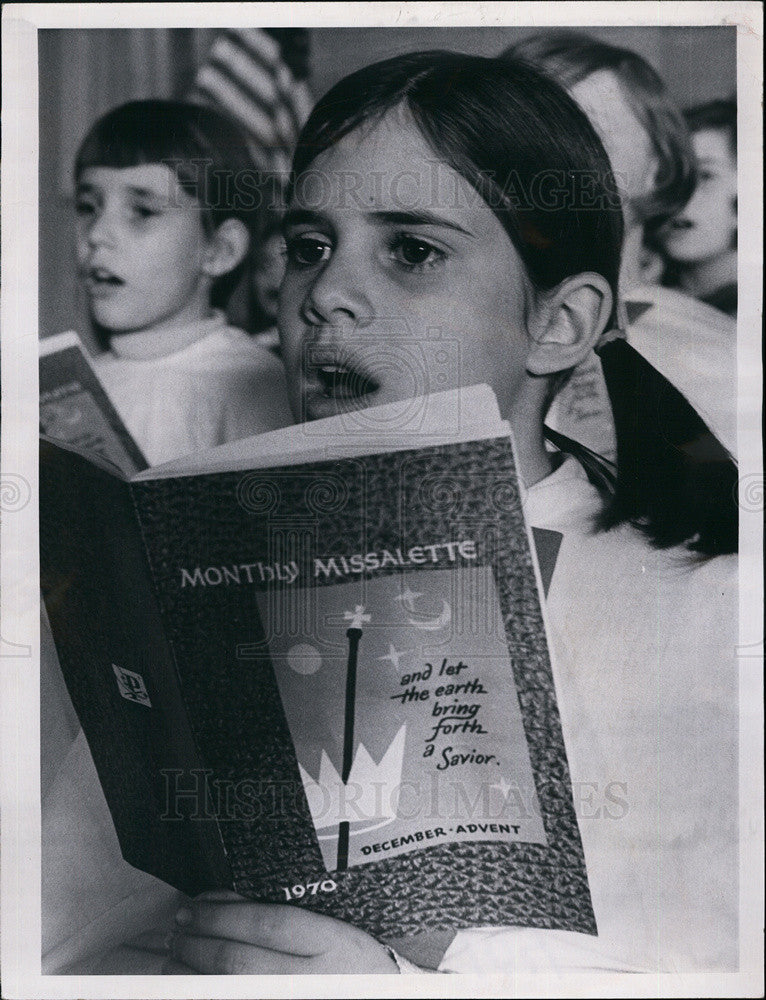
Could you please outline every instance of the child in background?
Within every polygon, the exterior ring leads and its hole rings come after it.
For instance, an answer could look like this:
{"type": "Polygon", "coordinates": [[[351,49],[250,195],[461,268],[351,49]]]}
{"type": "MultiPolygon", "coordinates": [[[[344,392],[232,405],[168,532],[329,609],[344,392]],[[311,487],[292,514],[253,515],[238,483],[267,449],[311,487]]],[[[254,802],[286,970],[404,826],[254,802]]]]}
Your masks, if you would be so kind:
{"type": "Polygon", "coordinates": [[[668,261],[663,284],[675,287],[732,316],[736,316],[737,300],[737,164],[736,105],[733,100],[717,100],[691,109],[686,115],[697,159],[698,180],[694,194],[682,210],[658,232],[657,241],[668,261]]]}
{"type": "Polygon", "coordinates": [[[281,223],[276,223],[259,244],[255,257],[255,266],[252,273],[252,285],[253,295],[261,320],[260,324],[264,331],[258,335],[262,338],[268,337],[269,327],[276,332],[276,323],[278,308],[278,295],[285,268],[284,243],[281,233],[281,223]]]}
{"type": "Polygon", "coordinates": [[[279,339],[276,327],[278,304],[278,295],[285,268],[285,253],[281,227],[284,205],[284,183],[276,176],[271,176],[264,183],[263,209],[259,214],[258,234],[252,245],[249,260],[249,278],[248,282],[250,327],[253,331],[259,344],[279,354],[279,339]]]}
{"type": "Polygon", "coordinates": [[[96,122],[79,149],[75,165],[78,265],[93,321],[108,343],[108,352],[95,360],[95,369],[127,427],[152,465],[204,448],[289,424],[282,367],[273,355],[238,328],[228,326],[222,308],[240,276],[248,252],[252,216],[259,207],[258,179],[237,128],[218,111],[174,101],[146,100],[120,106],[96,122]]]}
{"type": "MultiPolygon", "coordinates": [[[[655,247],[656,233],[683,208],[694,191],[696,162],[690,134],[683,116],[658,74],[639,53],[602,42],[582,32],[553,30],[529,36],[506,51],[501,58],[522,59],[565,88],[587,114],[605,146],[622,196],[625,225],[620,286],[626,309],[622,320],[629,342],[645,353],[651,352],[652,364],[672,380],[680,373],[684,389],[698,411],[726,425],[725,446],[735,454],[736,388],[735,328],[728,316],[685,295],[658,285],[662,271],[655,247]]],[[[616,444],[610,407],[600,370],[591,359],[573,371],[567,383],[558,391],[546,420],[550,426],[577,439],[608,459],[616,458],[616,444]]]]}
{"type": "Polygon", "coordinates": [[[587,114],[604,144],[621,193],[625,218],[625,232],[620,281],[622,295],[636,286],[647,283],[644,268],[644,232],[654,230],[681,209],[694,189],[694,153],[682,113],[673,101],[660,77],[644,58],[634,51],[602,42],[582,32],[552,30],[527,37],[504,51],[502,58],[520,59],[535,67],[567,90],[587,114]]]}

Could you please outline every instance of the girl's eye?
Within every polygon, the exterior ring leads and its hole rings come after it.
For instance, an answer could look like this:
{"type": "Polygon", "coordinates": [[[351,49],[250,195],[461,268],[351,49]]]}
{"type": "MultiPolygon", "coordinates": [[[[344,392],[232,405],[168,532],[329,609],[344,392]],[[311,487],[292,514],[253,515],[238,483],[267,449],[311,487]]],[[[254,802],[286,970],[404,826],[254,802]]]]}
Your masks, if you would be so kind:
{"type": "Polygon", "coordinates": [[[80,217],[87,218],[93,216],[96,211],[96,205],[92,200],[80,198],[76,202],[75,208],[76,214],[80,217]]]}
{"type": "Polygon", "coordinates": [[[134,217],[139,220],[145,220],[159,214],[159,210],[153,207],[142,204],[135,204],[131,207],[131,211],[134,217]]]}
{"type": "Polygon", "coordinates": [[[324,240],[317,237],[305,235],[300,235],[286,238],[286,254],[288,263],[300,267],[312,267],[330,258],[331,248],[330,244],[324,240]]]}
{"type": "Polygon", "coordinates": [[[446,253],[426,240],[413,236],[401,235],[395,238],[391,245],[391,253],[395,261],[411,270],[416,270],[435,266],[445,259],[446,253]]]}

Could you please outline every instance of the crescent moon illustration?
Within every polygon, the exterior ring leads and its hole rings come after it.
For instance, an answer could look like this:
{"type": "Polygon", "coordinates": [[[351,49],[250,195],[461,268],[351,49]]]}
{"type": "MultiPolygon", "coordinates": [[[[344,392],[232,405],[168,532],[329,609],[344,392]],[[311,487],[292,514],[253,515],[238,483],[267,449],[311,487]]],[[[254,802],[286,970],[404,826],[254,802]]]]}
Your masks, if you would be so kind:
{"type": "Polygon", "coordinates": [[[413,618],[408,615],[407,620],[409,624],[417,628],[428,631],[435,631],[443,628],[450,624],[451,620],[451,608],[448,602],[443,600],[441,613],[436,618],[423,618],[417,619],[413,618]]]}

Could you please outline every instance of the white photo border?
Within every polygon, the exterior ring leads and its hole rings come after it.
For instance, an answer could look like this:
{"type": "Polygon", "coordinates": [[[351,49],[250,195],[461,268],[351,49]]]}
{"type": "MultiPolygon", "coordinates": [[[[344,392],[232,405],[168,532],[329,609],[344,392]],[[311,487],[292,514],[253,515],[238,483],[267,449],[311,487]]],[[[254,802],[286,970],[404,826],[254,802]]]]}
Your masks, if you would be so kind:
{"type": "Polygon", "coordinates": [[[763,12],[759,2],[742,2],[460,3],[180,3],[8,4],[3,7],[2,209],[2,413],[0,685],[2,756],[2,946],[3,996],[15,998],[317,997],[476,996],[757,996],[763,992],[763,723],[762,700],[763,616],[763,478],[761,429],[762,375],[760,345],[762,306],[762,76],[763,12]],[[690,975],[548,974],[544,976],[254,977],[41,976],[40,971],[41,883],[40,879],[39,588],[37,505],[38,115],[37,30],[43,28],[294,26],[310,27],[384,26],[668,26],[733,25],[737,28],[739,169],[738,437],[740,458],[740,772],[741,960],[739,973],[690,975]]]}

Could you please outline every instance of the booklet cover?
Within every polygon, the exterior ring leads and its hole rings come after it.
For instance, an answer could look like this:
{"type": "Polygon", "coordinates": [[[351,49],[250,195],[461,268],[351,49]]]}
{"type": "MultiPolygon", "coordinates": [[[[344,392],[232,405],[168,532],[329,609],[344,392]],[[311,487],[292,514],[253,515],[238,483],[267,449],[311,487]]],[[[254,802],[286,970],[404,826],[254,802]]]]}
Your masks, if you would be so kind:
{"type": "MultiPolygon", "coordinates": [[[[251,898],[305,906],[350,921],[382,939],[458,927],[507,924],[596,932],[557,705],[539,591],[541,580],[524,520],[509,437],[485,437],[272,468],[124,479],[64,447],[45,442],[41,450],[41,554],[48,610],[66,681],[93,753],[126,860],[190,893],[227,886],[251,898]]],[[[560,536],[547,531],[537,538],[549,578],[560,536]]]]}
{"type": "Polygon", "coordinates": [[[147,463],[141,451],[127,430],[89,363],[79,337],[72,331],[44,339],[40,347],[39,380],[40,410],[40,432],[49,438],[65,442],[107,459],[129,475],[147,467],[147,463]]]}

